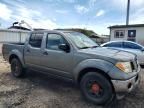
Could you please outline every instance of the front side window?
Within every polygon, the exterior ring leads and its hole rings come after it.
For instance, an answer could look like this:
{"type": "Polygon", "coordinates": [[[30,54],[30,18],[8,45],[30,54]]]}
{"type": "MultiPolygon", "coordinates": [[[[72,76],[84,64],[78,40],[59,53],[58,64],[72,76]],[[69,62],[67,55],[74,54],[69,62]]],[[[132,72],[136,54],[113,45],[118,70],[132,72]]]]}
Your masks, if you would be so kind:
{"type": "Polygon", "coordinates": [[[57,34],[48,34],[47,38],[47,42],[46,47],[47,49],[56,50],[60,50],[59,47],[60,44],[66,44],[66,41],[61,35],[57,34]]]}
{"type": "Polygon", "coordinates": [[[116,30],[114,36],[116,38],[124,38],[125,32],[124,30],[116,30]]]}
{"type": "Polygon", "coordinates": [[[111,43],[104,45],[106,47],[116,47],[121,48],[122,46],[122,42],[115,42],[111,43]]]}
{"type": "Polygon", "coordinates": [[[81,49],[86,48],[96,47],[99,45],[85,35],[81,33],[77,32],[67,32],[65,33],[76,46],[81,49]]]}
{"type": "Polygon", "coordinates": [[[40,48],[41,46],[43,35],[43,33],[32,33],[30,38],[29,43],[32,47],[40,48]]]}

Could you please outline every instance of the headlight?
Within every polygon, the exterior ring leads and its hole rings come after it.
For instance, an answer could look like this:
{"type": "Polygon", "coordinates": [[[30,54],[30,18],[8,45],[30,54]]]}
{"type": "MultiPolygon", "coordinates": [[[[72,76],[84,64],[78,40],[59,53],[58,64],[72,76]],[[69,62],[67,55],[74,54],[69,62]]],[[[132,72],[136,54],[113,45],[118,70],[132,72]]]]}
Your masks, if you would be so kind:
{"type": "Polygon", "coordinates": [[[123,72],[128,73],[132,72],[131,63],[129,62],[118,62],[117,64],[116,62],[116,67],[123,71],[123,72]]]}

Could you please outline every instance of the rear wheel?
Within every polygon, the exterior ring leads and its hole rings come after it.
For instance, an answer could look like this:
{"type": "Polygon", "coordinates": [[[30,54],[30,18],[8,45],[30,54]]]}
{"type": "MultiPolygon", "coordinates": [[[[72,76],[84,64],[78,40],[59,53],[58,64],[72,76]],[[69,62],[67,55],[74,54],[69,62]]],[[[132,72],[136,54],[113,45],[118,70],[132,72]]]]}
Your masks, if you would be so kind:
{"type": "Polygon", "coordinates": [[[88,72],[88,73],[84,75],[80,82],[80,84],[81,90],[86,99],[96,104],[105,104],[109,102],[111,99],[112,101],[112,99],[114,95],[112,87],[110,82],[102,75],[98,73],[94,72],[88,72]]]}
{"type": "Polygon", "coordinates": [[[23,77],[25,74],[25,70],[22,66],[21,61],[20,63],[19,59],[15,58],[13,58],[11,62],[11,71],[13,76],[18,78],[19,77],[23,77]]]}

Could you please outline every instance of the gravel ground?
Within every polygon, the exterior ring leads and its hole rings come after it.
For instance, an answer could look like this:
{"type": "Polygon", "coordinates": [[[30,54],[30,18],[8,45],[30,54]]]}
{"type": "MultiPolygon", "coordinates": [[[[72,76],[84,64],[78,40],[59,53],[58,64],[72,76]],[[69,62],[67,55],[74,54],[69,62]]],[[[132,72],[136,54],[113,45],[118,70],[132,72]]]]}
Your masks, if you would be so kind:
{"type": "Polygon", "coordinates": [[[73,82],[67,81],[60,79],[55,79],[39,73],[33,72],[29,72],[27,73],[27,77],[22,79],[17,79],[12,76],[10,72],[10,68],[8,63],[4,61],[3,60],[1,56],[0,57],[0,108],[51,108],[108,108],[106,107],[113,108],[144,108],[144,85],[143,80],[144,82],[144,78],[143,76],[139,86],[136,90],[129,94],[123,99],[118,101],[114,100],[111,104],[103,106],[97,106],[88,102],[84,100],[79,89],[73,82]]]}

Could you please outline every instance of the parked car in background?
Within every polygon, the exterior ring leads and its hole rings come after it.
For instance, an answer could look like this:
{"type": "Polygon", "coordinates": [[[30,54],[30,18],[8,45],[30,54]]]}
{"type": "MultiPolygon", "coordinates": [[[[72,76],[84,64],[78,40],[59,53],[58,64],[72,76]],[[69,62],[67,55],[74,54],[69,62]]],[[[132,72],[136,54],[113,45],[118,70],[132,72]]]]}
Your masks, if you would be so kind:
{"type": "Polygon", "coordinates": [[[113,48],[126,51],[130,52],[138,56],[137,57],[137,58],[140,64],[140,65],[144,65],[144,46],[141,45],[137,43],[130,41],[112,41],[105,43],[100,46],[105,47],[113,48]]]}

